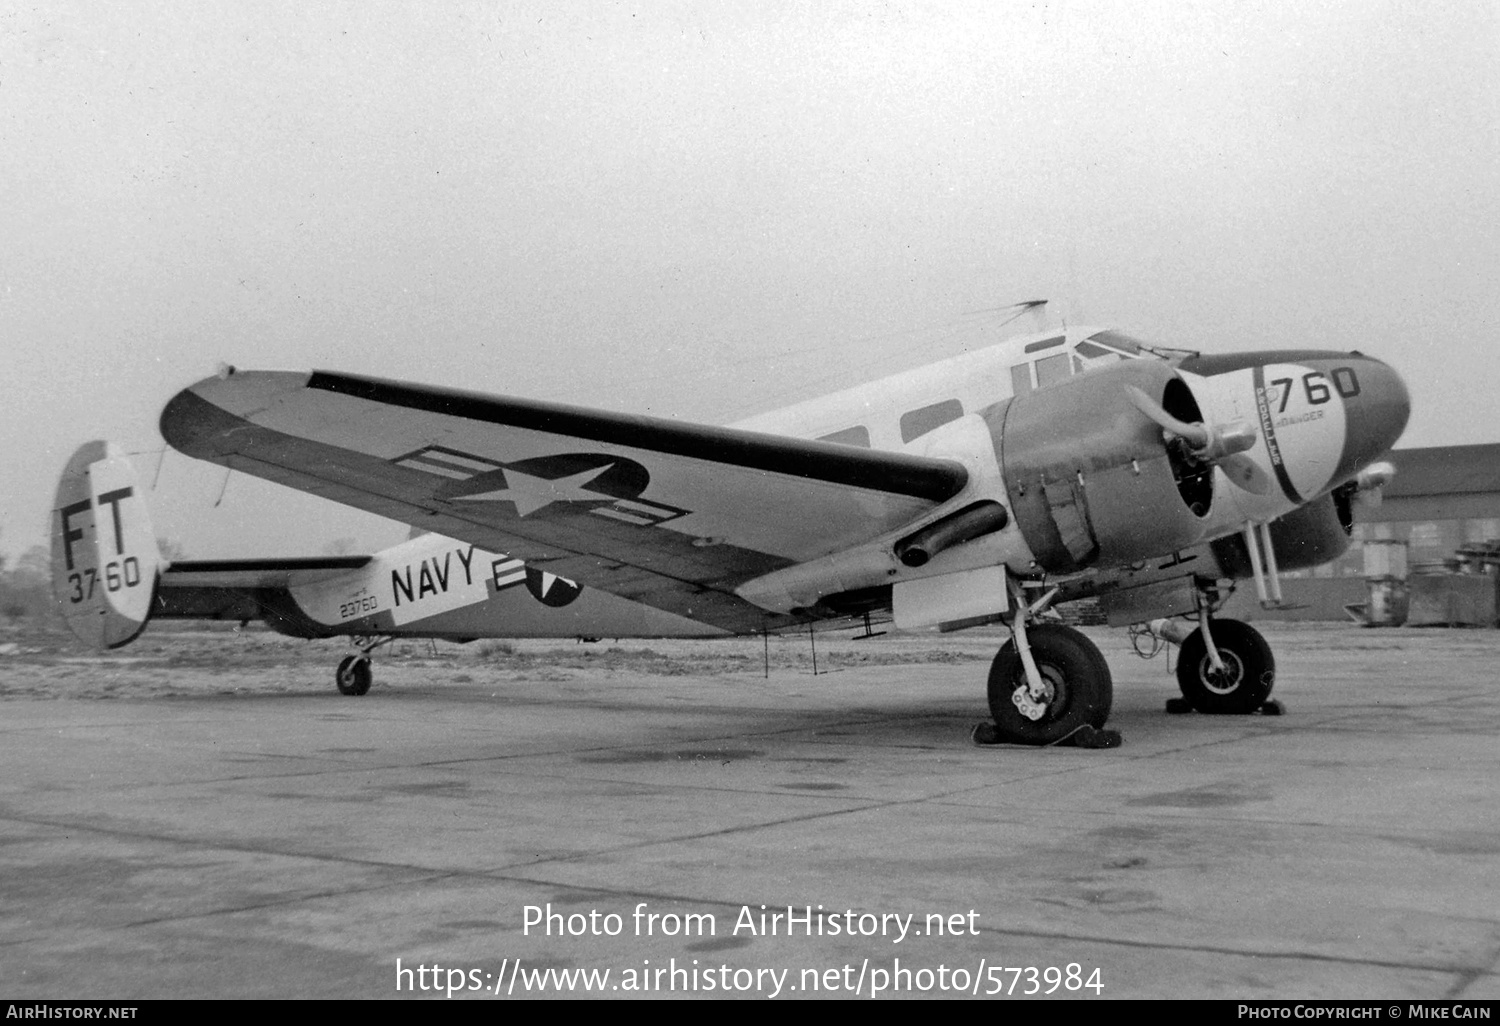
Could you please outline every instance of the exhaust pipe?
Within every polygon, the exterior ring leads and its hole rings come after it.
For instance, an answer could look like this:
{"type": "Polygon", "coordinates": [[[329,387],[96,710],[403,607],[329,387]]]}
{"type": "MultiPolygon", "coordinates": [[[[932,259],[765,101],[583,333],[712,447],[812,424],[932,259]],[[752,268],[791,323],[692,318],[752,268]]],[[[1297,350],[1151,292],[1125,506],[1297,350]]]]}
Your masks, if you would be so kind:
{"type": "Polygon", "coordinates": [[[903,565],[914,568],[923,566],[935,556],[946,549],[1002,529],[1007,525],[1009,519],[1008,510],[998,502],[987,500],[969,506],[937,521],[898,541],[893,551],[903,565]]]}

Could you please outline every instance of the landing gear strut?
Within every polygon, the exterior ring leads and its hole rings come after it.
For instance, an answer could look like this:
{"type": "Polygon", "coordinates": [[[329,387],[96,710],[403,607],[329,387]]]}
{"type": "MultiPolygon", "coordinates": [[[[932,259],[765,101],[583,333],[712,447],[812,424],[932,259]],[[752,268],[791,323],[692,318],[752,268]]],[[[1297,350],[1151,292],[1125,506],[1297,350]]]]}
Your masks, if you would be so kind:
{"type": "MultiPolygon", "coordinates": [[[[1109,669],[1097,646],[1078,630],[1061,624],[1027,622],[1037,610],[1028,606],[1023,591],[1012,582],[1014,605],[1011,640],[1002,647],[993,662],[988,681],[988,700],[995,723],[993,738],[975,740],[1028,745],[1051,745],[1070,739],[1096,748],[1119,744],[1117,733],[1101,731],[1112,705],[1112,681],[1109,669]]],[[[1046,605],[1045,597],[1035,605],[1046,605]]]]}

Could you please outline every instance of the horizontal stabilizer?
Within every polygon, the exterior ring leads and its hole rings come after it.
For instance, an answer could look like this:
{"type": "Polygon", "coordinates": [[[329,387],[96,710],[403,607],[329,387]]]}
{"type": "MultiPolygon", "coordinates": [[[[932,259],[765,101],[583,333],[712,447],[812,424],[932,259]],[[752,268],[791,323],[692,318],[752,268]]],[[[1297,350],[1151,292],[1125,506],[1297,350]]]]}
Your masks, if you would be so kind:
{"type": "Polygon", "coordinates": [[[165,589],[195,587],[243,589],[264,588],[284,588],[294,584],[306,585],[337,576],[368,565],[374,557],[367,555],[348,556],[198,560],[175,560],[162,572],[161,587],[165,589]]]}

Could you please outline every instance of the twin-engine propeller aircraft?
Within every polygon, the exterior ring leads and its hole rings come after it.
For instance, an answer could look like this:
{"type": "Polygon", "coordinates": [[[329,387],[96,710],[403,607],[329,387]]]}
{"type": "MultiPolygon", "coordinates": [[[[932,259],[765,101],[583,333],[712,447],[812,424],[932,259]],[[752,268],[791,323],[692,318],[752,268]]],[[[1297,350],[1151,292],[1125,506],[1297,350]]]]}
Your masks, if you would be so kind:
{"type": "MultiPolygon", "coordinates": [[[[129,642],[150,615],[258,618],[297,636],[717,636],[884,622],[949,630],[1002,621],[1013,634],[992,663],[987,689],[998,740],[1046,745],[1104,727],[1112,702],[1111,674],[1098,648],[1082,632],[1044,618],[1055,604],[1096,597],[1112,625],[1147,623],[1183,645],[1177,676],[1185,699],[1202,712],[1255,712],[1274,685],[1274,657],[1250,625],[1214,616],[1238,579],[1253,579],[1262,603],[1280,602],[1279,573],[1336,559],[1349,545],[1353,500],[1388,481],[1392,468],[1375,462],[1394,445],[1409,418],[1408,392],[1395,370],[1364,354],[1306,350],[1210,355],[1152,347],[1113,330],[1075,329],[1033,334],[722,428],[328,372],[223,371],[178,393],[161,414],[161,434],[182,453],[410,524],[427,533],[379,556],[322,560],[157,563],[144,509],[120,459],[95,442],[74,455],[59,490],[53,542],[57,598],[81,636],[110,647],[129,642]],[[1179,615],[1197,624],[1190,634],[1170,629],[1179,615]]],[[[369,687],[368,648],[340,665],[340,690],[361,693],[369,687]]]]}

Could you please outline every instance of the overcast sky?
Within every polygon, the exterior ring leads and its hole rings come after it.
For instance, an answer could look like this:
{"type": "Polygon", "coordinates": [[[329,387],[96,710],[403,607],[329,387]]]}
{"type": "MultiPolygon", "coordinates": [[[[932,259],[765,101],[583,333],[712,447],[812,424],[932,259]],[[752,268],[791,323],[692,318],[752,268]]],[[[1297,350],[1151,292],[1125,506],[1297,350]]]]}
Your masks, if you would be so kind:
{"type": "Polygon", "coordinates": [[[78,443],[104,436],[139,454],[158,528],[197,556],[315,554],[341,536],[370,548],[402,538],[402,530],[336,508],[160,451],[155,418],[170,395],[226,361],[247,368],[329,368],[718,423],[1004,337],[973,310],[1047,296],[1055,315],[1210,351],[1298,346],[1363,349],[1398,366],[1414,394],[1405,447],[1500,440],[1500,6],[1493,3],[932,3],[184,3],[0,3],[0,338],[5,346],[0,552],[43,543],[55,476],[78,443]]]}

